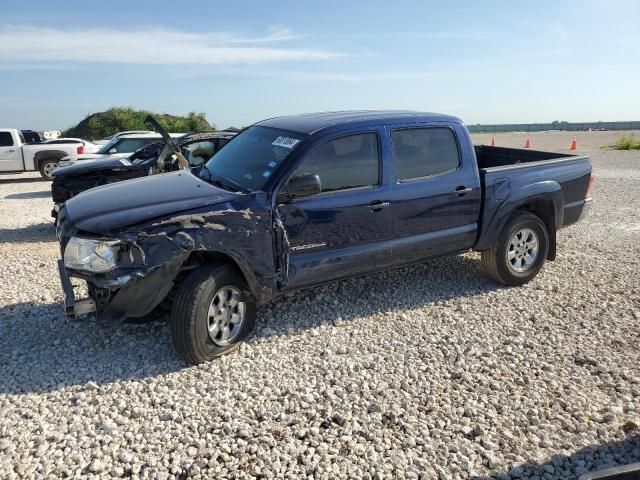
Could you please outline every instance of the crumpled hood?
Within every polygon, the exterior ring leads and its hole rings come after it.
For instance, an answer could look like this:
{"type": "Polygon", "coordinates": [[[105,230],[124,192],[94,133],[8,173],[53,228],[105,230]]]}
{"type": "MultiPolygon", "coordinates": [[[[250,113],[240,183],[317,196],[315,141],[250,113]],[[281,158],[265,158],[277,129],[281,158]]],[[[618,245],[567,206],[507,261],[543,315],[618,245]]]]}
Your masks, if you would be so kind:
{"type": "MultiPolygon", "coordinates": [[[[88,154],[83,154],[77,155],[75,161],[79,161],[97,159],[104,158],[111,155],[106,154],[90,153],[86,153],[88,154]]],[[[118,154],[113,154],[116,155],[118,154]]],[[[119,155],[122,156],[124,155],[119,155]]]]}
{"type": "Polygon", "coordinates": [[[68,220],[74,228],[97,234],[107,234],[111,231],[174,213],[220,203],[238,198],[241,194],[231,192],[218,188],[203,181],[188,171],[183,170],[169,173],[139,178],[90,189],[72,198],[65,203],[68,220]]]}
{"type": "Polygon", "coordinates": [[[115,156],[100,156],[103,158],[89,161],[73,162],[71,165],[58,167],[53,172],[53,177],[60,177],[88,173],[103,170],[124,169],[131,168],[132,164],[130,161],[125,158],[115,156]]]}
{"type": "Polygon", "coordinates": [[[86,153],[75,156],[68,156],[61,159],[61,161],[81,162],[83,161],[100,159],[111,158],[126,158],[132,154],[130,153],[122,153],[106,154],[90,153],[86,153]]]}

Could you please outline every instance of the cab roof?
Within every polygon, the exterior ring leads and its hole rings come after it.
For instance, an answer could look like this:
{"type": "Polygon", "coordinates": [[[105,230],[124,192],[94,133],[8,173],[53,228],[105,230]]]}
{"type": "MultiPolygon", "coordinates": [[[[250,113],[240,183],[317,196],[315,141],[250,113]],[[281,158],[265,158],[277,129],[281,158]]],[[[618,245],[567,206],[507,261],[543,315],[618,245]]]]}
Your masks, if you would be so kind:
{"type": "Polygon", "coordinates": [[[362,110],[360,111],[345,111],[313,113],[278,117],[272,118],[258,122],[254,125],[288,130],[309,135],[332,128],[369,126],[390,123],[430,122],[439,121],[462,123],[460,119],[449,115],[411,111],[377,110],[362,110]]]}

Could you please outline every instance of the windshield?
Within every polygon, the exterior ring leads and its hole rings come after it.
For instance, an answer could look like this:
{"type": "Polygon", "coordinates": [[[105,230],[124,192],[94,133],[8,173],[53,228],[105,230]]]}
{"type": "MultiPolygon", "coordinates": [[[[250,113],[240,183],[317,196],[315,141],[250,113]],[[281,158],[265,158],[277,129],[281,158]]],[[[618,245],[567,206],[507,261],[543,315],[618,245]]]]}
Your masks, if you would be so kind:
{"type": "Polygon", "coordinates": [[[273,173],[297,148],[306,135],[294,132],[258,126],[254,126],[243,131],[216,153],[206,164],[200,174],[203,179],[208,180],[214,179],[225,180],[246,190],[251,191],[262,189],[269,178],[273,173]]]}

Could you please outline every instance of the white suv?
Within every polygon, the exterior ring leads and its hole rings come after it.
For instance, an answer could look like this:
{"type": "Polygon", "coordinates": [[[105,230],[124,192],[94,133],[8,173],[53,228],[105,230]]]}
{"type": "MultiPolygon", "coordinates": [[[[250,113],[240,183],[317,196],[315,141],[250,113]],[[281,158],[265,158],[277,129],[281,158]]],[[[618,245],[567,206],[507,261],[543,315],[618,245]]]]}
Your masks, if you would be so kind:
{"type": "Polygon", "coordinates": [[[97,145],[105,145],[115,138],[117,138],[125,135],[134,134],[151,134],[156,133],[153,131],[135,130],[133,131],[124,131],[116,133],[101,140],[96,140],[94,143],[97,145]]]}
{"type": "MultiPolygon", "coordinates": [[[[96,160],[104,158],[108,155],[126,157],[138,149],[151,143],[163,142],[162,136],[157,133],[152,132],[140,134],[123,134],[118,136],[114,136],[109,142],[93,153],[87,154],[81,154],[74,157],[69,156],[61,159],[59,166],[67,166],[78,161],[96,160]]],[[[183,137],[184,133],[172,133],[168,134],[173,138],[183,137]]]]}

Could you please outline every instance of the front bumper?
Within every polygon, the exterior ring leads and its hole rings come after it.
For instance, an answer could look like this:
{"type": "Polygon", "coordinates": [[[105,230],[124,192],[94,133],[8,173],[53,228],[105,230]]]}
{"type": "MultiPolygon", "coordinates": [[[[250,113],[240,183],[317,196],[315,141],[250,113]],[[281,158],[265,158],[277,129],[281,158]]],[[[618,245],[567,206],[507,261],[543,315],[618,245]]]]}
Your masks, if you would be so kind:
{"type": "Polygon", "coordinates": [[[95,302],[92,298],[88,298],[77,301],[76,302],[74,289],[62,260],[58,260],[58,267],[63,293],[63,301],[65,316],[70,319],[75,319],[79,316],[96,312],[96,306],[95,302]]]}
{"type": "MultiPolygon", "coordinates": [[[[57,261],[64,299],[64,309],[67,317],[72,318],[88,313],[95,313],[96,319],[99,323],[109,323],[121,321],[129,317],[138,318],[148,314],[162,302],[173,288],[176,278],[193,249],[193,241],[186,235],[176,234],[174,237],[162,234],[150,235],[146,234],[138,244],[139,238],[120,238],[127,246],[120,257],[114,270],[103,273],[95,273],[67,268],[62,259],[57,261]],[[70,278],[74,278],[86,281],[89,297],[77,299],[70,278]]],[[[68,218],[66,205],[62,205],[59,211],[56,234],[60,243],[62,256],[75,231],[68,218]]]]}
{"type": "Polygon", "coordinates": [[[70,276],[62,260],[58,260],[58,266],[63,293],[65,317],[73,320],[79,316],[94,313],[99,323],[110,323],[122,321],[127,318],[138,318],[147,315],[165,299],[173,287],[175,278],[179,272],[180,262],[170,262],[147,272],[129,275],[109,280],[81,277],[87,282],[90,298],[76,299],[74,290],[70,280],[70,276]]]}

